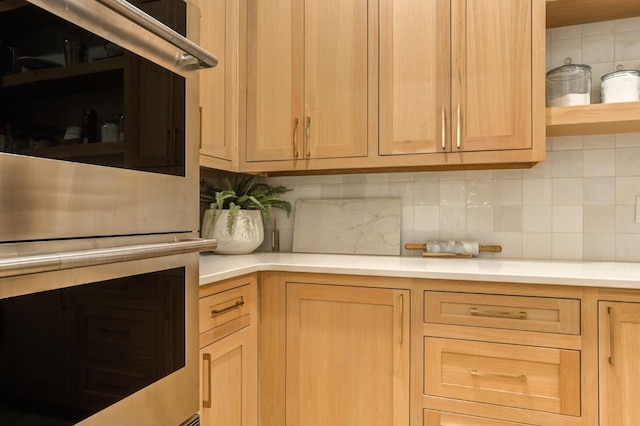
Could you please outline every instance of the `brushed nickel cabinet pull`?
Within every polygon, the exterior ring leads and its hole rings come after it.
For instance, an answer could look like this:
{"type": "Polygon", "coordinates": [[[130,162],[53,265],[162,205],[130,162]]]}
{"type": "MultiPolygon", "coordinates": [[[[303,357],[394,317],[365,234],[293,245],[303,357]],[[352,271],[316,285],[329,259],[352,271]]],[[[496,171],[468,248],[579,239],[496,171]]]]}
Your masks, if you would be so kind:
{"type": "Polygon", "coordinates": [[[311,126],[311,117],[307,116],[306,120],[306,124],[305,133],[306,134],[305,143],[306,148],[305,149],[305,154],[308,158],[309,157],[311,156],[310,147],[310,140],[311,132],[310,134],[311,126]]]}
{"type": "Polygon", "coordinates": [[[245,303],[243,299],[241,297],[241,299],[235,302],[234,304],[219,310],[213,309],[211,311],[211,318],[218,316],[235,309],[242,307],[245,303]]]}
{"type": "Polygon", "coordinates": [[[614,364],[614,324],[613,311],[613,307],[609,307],[608,306],[607,311],[609,317],[610,337],[610,354],[608,358],[608,360],[609,364],[613,366],[614,364]]]}
{"type": "Polygon", "coordinates": [[[512,311],[502,311],[480,310],[477,308],[470,308],[470,314],[473,316],[477,316],[499,318],[522,319],[527,319],[527,311],[520,311],[516,312],[512,311]]]}
{"type": "Polygon", "coordinates": [[[441,133],[441,137],[442,149],[445,150],[446,148],[446,132],[445,127],[446,123],[445,114],[445,109],[443,105],[441,112],[441,127],[442,125],[441,133]]]}
{"type": "Polygon", "coordinates": [[[399,343],[401,344],[403,343],[404,323],[404,297],[402,293],[399,298],[399,311],[400,319],[399,317],[400,330],[399,343]]]}
{"type": "Polygon", "coordinates": [[[459,150],[461,147],[461,126],[460,122],[461,116],[461,110],[460,105],[458,105],[457,110],[457,141],[456,145],[459,150]]]}
{"type": "Polygon", "coordinates": [[[211,355],[206,352],[203,356],[202,380],[203,386],[203,395],[202,399],[204,408],[211,408],[211,355]]]}
{"type": "Polygon", "coordinates": [[[470,373],[471,376],[481,377],[496,378],[501,379],[526,380],[526,375],[508,375],[492,373],[480,372],[477,370],[471,370],[470,373]]]}
{"type": "Polygon", "coordinates": [[[299,157],[299,153],[297,147],[297,129],[299,122],[299,118],[295,117],[294,122],[293,135],[292,139],[293,141],[293,152],[294,158],[298,158],[299,157]]]}

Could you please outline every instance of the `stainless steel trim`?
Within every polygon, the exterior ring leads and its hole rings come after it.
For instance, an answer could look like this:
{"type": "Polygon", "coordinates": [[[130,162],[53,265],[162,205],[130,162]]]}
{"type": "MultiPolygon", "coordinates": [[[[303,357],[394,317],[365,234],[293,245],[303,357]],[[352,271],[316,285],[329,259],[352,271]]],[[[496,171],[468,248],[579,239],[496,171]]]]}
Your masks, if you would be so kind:
{"type": "Polygon", "coordinates": [[[193,239],[166,243],[146,244],[129,246],[77,251],[4,259],[0,259],[0,278],[20,275],[54,271],[143,259],[187,253],[207,251],[213,250],[218,245],[215,239],[193,239]]]}
{"type": "Polygon", "coordinates": [[[124,0],[96,0],[107,6],[122,16],[132,21],[187,53],[179,61],[187,65],[192,62],[190,56],[196,59],[200,68],[211,68],[216,66],[218,62],[216,57],[199,46],[175,31],[131,4],[124,0]]]}

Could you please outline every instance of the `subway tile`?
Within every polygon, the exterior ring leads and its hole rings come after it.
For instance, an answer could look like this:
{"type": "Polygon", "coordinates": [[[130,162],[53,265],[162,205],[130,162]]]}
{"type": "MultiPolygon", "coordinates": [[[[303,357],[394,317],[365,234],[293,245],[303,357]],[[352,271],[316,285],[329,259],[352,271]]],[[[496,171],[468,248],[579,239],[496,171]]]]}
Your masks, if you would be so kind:
{"type": "Polygon", "coordinates": [[[493,207],[477,206],[467,206],[465,216],[466,225],[465,227],[467,234],[472,231],[475,232],[480,232],[484,233],[493,231],[493,220],[494,216],[493,211],[493,207]]]}
{"type": "Polygon", "coordinates": [[[466,172],[462,171],[449,171],[445,172],[441,172],[440,175],[440,180],[443,181],[449,181],[453,180],[458,181],[464,181],[466,178],[466,172]]]}
{"type": "Polygon", "coordinates": [[[549,178],[552,176],[552,172],[553,152],[546,152],[546,158],[543,162],[532,169],[522,170],[522,179],[532,179],[549,178]]]}
{"type": "Polygon", "coordinates": [[[404,232],[404,230],[409,230],[413,231],[415,228],[415,213],[416,207],[412,206],[401,206],[401,228],[404,232]]]}
{"type": "Polygon", "coordinates": [[[414,182],[410,181],[392,181],[389,185],[389,194],[390,198],[400,198],[403,206],[412,206],[415,204],[414,199],[414,191],[415,187],[414,182]]]}
{"type": "Polygon", "coordinates": [[[583,149],[583,136],[567,136],[565,137],[558,137],[552,138],[551,145],[552,151],[564,151],[579,150],[583,149]]]}
{"type": "Polygon", "coordinates": [[[495,170],[494,173],[494,179],[498,180],[517,179],[522,179],[522,171],[520,170],[495,170]]]}
{"type": "Polygon", "coordinates": [[[615,148],[616,144],[616,135],[612,134],[608,134],[606,135],[589,135],[583,136],[583,149],[587,150],[594,149],[606,149],[615,148]]]}
{"type": "Polygon", "coordinates": [[[590,206],[583,206],[583,231],[585,234],[590,233],[616,233],[616,206],[612,205],[596,205],[590,206]]]}
{"type": "Polygon", "coordinates": [[[339,199],[343,198],[343,184],[328,184],[324,183],[326,184],[321,184],[321,199],[339,199]]]}
{"type": "Polygon", "coordinates": [[[621,134],[616,134],[615,138],[616,148],[632,148],[640,146],[640,133],[625,133],[621,134]]]}
{"type": "Polygon", "coordinates": [[[409,173],[393,173],[389,174],[389,181],[390,183],[403,182],[413,182],[414,180],[414,173],[413,173],[407,172],[409,173]]]}
{"type": "MultiPolygon", "coordinates": [[[[616,208],[616,232],[623,234],[640,234],[640,224],[635,223],[635,205],[617,205],[616,208]]],[[[640,251],[640,247],[636,248],[640,251]]]]}
{"type": "Polygon", "coordinates": [[[570,26],[566,26],[554,28],[550,29],[549,38],[554,41],[556,40],[571,39],[580,38],[583,34],[582,29],[582,25],[574,25],[570,26]]]}
{"type": "Polygon", "coordinates": [[[366,191],[365,190],[365,182],[351,182],[349,183],[345,182],[343,188],[343,196],[345,199],[356,198],[365,198],[366,191]]]}
{"type": "Polygon", "coordinates": [[[576,151],[558,151],[554,152],[554,157],[552,167],[552,173],[553,177],[583,177],[583,150],[578,150],[576,151]]]}
{"type": "Polygon", "coordinates": [[[615,30],[614,21],[603,21],[599,22],[584,24],[582,26],[582,36],[600,35],[609,34],[613,34],[615,30]]]}
{"type": "Polygon", "coordinates": [[[493,244],[501,245],[502,249],[501,253],[496,253],[496,257],[511,259],[517,259],[522,258],[522,232],[496,232],[494,234],[495,238],[493,244]]]}
{"type": "Polygon", "coordinates": [[[413,210],[413,222],[414,224],[413,229],[417,231],[438,231],[440,227],[440,207],[436,206],[415,206],[413,210]]]}
{"type": "Polygon", "coordinates": [[[486,207],[494,205],[494,195],[493,180],[473,180],[471,181],[467,181],[465,186],[466,192],[466,206],[481,206],[486,207]]]}
{"type": "Polygon", "coordinates": [[[389,198],[390,191],[389,182],[379,181],[381,182],[366,182],[364,186],[365,190],[365,198],[389,198]]]}
{"type": "Polygon", "coordinates": [[[442,239],[453,239],[464,238],[466,235],[466,206],[440,206],[440,234],[442,239]]]}
{"type": "Polygon", "coordinates": [[[593,177],[593,178],[584,178],[584,205],[615,205],[615,199],[616,177],[593,177]]]}
{"type": "Polygon", "coordinates": [[[439,205],[440,201],[440,182],[437,180],[414,181],[414,201],[416,205],[439,205]]]}
{"type": "Polygon", "coordinates": [[[589,65],[593,63],[606,62],[610,62],[614,60],[614,36],[611,34],[605,34],[589,36],[584,36],[582,39],[582,60],[584,63],[589,65]]]}
{"type": "Polygon", "coordinates": [[[304,199],[321,199],[322,191],[322,186],[318,182],[314,184],[300,184],[299,189],[299,197],[297,198],[304,199]]]}
{"type": "Polygon", "coordinates": [[[636,31],[640,26],[640,18],[636,17],[631,17],[633,18],[628,18],[616,20],[613,21],[614,25],[614,30],[616,33],[621,32],[636,31]]]}
{"type": "Polygon", "coordinates": [[[640,250],[637,249],[640,247],[640,234],[622,234],[618,233],[616,236],[616,261],[621,262],[640,262],[640,250]]]}
{"type": "Polygon", "coordinates": [[[640,58],[640,43],[637,42],[640,38],[640,31],[636,30],[634,31],[630,31],[617,33],[615,37],[615,55],[614,60],[617,61],[635,58],[640,58]]]}

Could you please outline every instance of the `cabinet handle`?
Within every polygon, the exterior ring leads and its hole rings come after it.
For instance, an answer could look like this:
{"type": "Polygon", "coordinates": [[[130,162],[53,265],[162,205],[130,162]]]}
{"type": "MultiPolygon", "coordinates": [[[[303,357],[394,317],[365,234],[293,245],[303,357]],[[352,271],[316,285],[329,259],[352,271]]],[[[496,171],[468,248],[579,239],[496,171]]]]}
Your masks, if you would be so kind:
{"type": "Polygon", "coordinates": [[[526,375],[520,374],[522,375],[506,375],[502,374],[490,373],[480,372],[476,370],[471,370],[470,373],[471,376],[479,377],[483,377],[503,379],[508,379],[521,380],[523,381],[527,379],[526,375]]]}
{"type": "Polygon", "coordinates": [[[201,105],[199,108],[199,125],[200,123],[199,132],[199,149],[202,149],[203,144],[202,140],[203,136],[203,127],[202,125],[203,109],[201,105]]]}
{"type": "Polygon", "coordinates": [[[311,156],[310,147],[310,143],[311,131],[310,133],[311,127],[311,116],[307,116],[306,120],[306,124],[305,135],[306,133],[305,144],[306,148],[305,149],[306,156],[309,157],[311,156]]]}
{"type": "Polygon", "coordinates": [[[297,129],[299,122],[299,118],[295,117],[294,122],[293,135],[292,140],[293,138],[293,154],[295,158],[299,158],[299,153],[297,149],[297,129]]]}
{"type": "Polygon", "coordinates": [[[527,319],[527,311],[512,312],[514,311],[502,311],[480,310],[477,308],[470,308],[470,314],[473,316],[477,316],[497,318],[523,319],[527,319]]]}
{"type": "Polygon", "coordinates": [[[218,316],[235,309],[239,308],[243,306],[245,302],[241,297],[240,300],[236,301],[234,304],[219,310],[213,309],[211,311],[211,318],[218,316]]]}
{"type": "Polygon", "coordinates": [[[203,356],[202,380],[203,386],[203,408],[211,408],[211,355],[206,352],[203,356]],[[207,367],[205,370],[205,366],[207,367]]]}
{"type": "Polygon", "coordinates": [[[459,104],[457,107],[457,140],[456,145],[459,150],[461,147],[461,126],[460,122],[461,118],[461,109],[459,104]]]}
{"type": "Polygon", "coordinates": [[[400,316],[399,321],[400,329],[399,344],[403,344],[404,323],[404,297],[402,293],[399,298],[399,314],[400,316]]]}
{"type": "Polygon", "coordinates": [[[609,317],[610,337],[610,354],[608,358],[608,360],[609,364],[613,366],[614,364],[614,324],[613,311],[613,307],[609,307],[608,306],[607,311],[609,317]]]}
{"type": "Polygon", "coordinates": [[[445,109],[443,105],[441,112],[441,126],[442,124],[441,137],[442,149],[445,150],[446,148],[446,132],[445,127],[446,123],[445,114],[445,109]]]}

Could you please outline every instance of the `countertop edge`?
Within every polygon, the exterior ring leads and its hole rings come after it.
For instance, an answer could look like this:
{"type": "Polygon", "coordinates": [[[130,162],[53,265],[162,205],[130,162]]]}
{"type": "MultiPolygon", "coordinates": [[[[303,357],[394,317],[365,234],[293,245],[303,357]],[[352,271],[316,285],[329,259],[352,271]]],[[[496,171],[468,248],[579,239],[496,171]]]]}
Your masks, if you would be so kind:
{"type": "Polygon", "coordinates": [[[229,256],[210,254],[200,254],[200,286],[250,273],[270,271],[320,273],[405,278],[435,279],[561,285],[631,289],[640,289],[640,263],[560,261],[510,260],[500,260],[492,258],[457,259],[426,259],[413,257],[307,254],[289,253],[253,253],[255,254],[229,256]]]}

